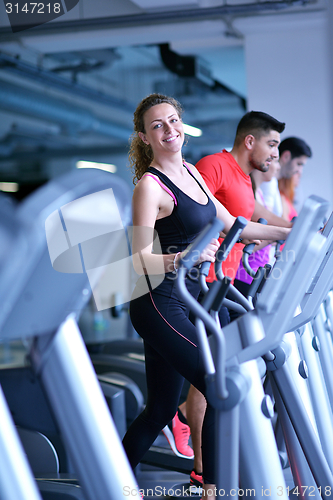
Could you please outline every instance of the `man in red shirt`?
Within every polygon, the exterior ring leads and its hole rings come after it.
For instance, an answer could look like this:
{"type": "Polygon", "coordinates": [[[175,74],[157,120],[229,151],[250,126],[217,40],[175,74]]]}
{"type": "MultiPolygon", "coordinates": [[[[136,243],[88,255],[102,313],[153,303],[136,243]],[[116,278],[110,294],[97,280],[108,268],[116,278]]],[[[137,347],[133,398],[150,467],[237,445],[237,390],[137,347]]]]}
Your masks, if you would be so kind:
{"type": "MultiPolygon", "coordinates": [[[[265,218],[269,224],[284,227],[292,227],[286,221],[269,211],[255,200],[250,177],[251,171],[255,169],[263,172],[267,171],[271,162],[279,156],[280,133],[284,130],[285,124],[280,122],[266,113],[252,111],[245,114],[239,122],[233,147],[230,152],[224,151],[202,158],[196,165],[211,192],[227,209],[234,217],[242,216],[249,220],[257,221],[261,217],[265,218]]],[[[234,279],[242,254],[243,245],[237,242],[223,265],[224,274],[234,279]]],[[[212,281],[214,277],[210,274],[208,281],[212,281]]]]}
{"type": "MultiPolygon", "coordinates": [[[[257,221],[261,217],[266,219],[268,224],[283,227],[292,227],[290,223],[272,213],[255,200],[250,177],[251,171],[255,169],[263,172],[267,171],[271,162],[279,156],[280,133],[284,131],[285,125],[266,113],[252,111],[245,114],[239,122],[233,147],[230,152],[224,150],[218,153],[204,157],[196,165],[211,192],[228,210],[235,217],[242,216],[249,220],[257,221]]],[[[191,385],[186,403],[187,420],[191,430],[192,442],[194,454],[194,469],[191,474],[191,484],[199,485],[201,478],[202,463],[201,458],[201,427],[206,403],[202,395],[191,385]]],[[[241,259],[244,244],[236,243],[222,267],[224,275],[234,278],[241,259]]],[[[213,267],[212,265],[207,281],[211,282],[215,279],[213,267]]],[[[225,315],[221,320],[225,322],[220,326],[226,326],[225,315]]]]}

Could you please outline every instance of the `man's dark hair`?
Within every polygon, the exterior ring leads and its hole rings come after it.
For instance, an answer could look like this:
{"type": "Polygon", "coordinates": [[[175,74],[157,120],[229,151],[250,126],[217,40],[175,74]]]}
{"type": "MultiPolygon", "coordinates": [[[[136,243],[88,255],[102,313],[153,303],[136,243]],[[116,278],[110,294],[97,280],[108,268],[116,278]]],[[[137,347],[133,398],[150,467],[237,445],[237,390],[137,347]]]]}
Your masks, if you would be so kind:
{"type": "Polygon", "coordinates": [[[243,140],[246,136],[250,134],[259,139],[262,135],[267,134],[272,130],[282,133],[285,128],[285,124],[279,121],[270,115],[263,112],[254,111],[250,111],[243,116],[240,121],[237,128],[236,135],[236,140],[243,140]]]}
{"type": "Polygon", "coordinates": [[[299,138],[295,137],[289,137],[280,142],[279,148],[280,157],[284,151],[290,151],[291,155],[291,159],[305,155],[310,158],[312,155],[311,149],[305,141],[299,138]]]}

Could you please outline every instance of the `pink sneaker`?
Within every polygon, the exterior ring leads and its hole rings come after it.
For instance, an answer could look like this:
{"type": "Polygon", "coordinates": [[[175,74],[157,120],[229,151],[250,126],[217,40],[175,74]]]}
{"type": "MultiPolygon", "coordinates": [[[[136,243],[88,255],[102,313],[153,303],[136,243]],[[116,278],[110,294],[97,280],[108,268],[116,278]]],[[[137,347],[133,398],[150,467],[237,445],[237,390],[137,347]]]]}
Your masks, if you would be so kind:
{"type": "Polygon", "coordinates": [[[196,469],[192,469],[190,476],[190,485],[196,486],[198,487],[202,487],[203,483],[202,474],[198,474],[195,470],[196,469]]]}
{"type": "Polygon", "coordinates": [[[190,429],[188,425],[181,422],[178,416],[178,410],[171,423],[164,427],[163,432],[173,452],[178,456],[183,458],[194,459],[194,454],[192,449],[188,443],[190,435],[190,429]]]}

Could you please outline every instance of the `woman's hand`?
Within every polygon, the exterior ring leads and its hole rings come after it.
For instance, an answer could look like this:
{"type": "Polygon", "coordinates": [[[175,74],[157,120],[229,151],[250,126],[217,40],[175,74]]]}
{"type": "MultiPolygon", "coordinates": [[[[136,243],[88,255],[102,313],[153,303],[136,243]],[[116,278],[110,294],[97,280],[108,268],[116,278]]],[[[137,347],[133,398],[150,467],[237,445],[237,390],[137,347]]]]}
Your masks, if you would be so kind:
{"type": "MultiPolygon", "coordinates": [[[[261,244],[262,242],[262,240],[254,239],[250,239],[242,238],[242,239],[241,243],[245,245],[246,245],[250,244],[255,243],[256,246],[261,244]]],[[[266,243],[266,246],[268,243],[270,242],[266,243]]]]}
{"type": "Polygon", "coordinates": [[[220,245],[219,241],[215,238],[207,245],[207,246],[200,255],[200,256],[196,264],[198,264],[205,261],[214,262],[215,262],[215,255],[220,245]]]}
{"type": "MultiPolygon", "coordinates": [[[[215,238],[210,242],[195,260],[196,255],[193,255],[193,261],[191,264],[191,266],[197,265],[201,263],[206,261],[211,262],[215,262],[215,255],[220,245],[218,240],[215,238]]],[[[174,269],[177,270],[179,266],[179,261],[182,260],[186,262],[188,250],[191,246],[191,244],[187,249],[175,255],[173,263],[174,269]]]]}

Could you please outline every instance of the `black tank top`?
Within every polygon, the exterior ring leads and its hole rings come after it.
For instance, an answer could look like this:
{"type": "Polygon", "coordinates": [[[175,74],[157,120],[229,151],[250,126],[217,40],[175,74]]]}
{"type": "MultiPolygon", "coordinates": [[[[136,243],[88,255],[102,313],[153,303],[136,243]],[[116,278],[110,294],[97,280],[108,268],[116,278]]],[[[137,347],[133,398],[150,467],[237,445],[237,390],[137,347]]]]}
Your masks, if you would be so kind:
{"type": "Polygon", "coordinates": [[[209,200],[204,205],[197,202],[187,195],[180,189],[164,174],[153,167],[148,168],[147,172],[156,175],[169,190],[174,194],[176,201],[172,212],[169,216],[156,220],[155,225],[155,229],[158,234],[162,250],[162,254],[176,253],[184,250],[216,215],[216,209],[214,204],[198,181],[193,175],[188,168],[184,165],[189,175],[193,177],[209,200]]]}

